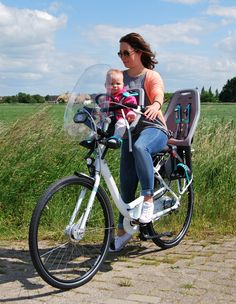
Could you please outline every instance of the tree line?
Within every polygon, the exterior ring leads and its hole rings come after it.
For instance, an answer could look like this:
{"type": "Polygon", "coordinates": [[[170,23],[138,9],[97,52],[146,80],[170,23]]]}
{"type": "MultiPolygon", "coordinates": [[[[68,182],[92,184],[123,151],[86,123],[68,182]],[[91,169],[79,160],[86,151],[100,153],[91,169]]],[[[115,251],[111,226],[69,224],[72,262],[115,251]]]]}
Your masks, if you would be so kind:
{"type": "Polygon", "coordinates": [[[32,95],[21,92],[14,96],[6,96],[2,98],[2,102],[5,103],[26,103],[24,104],[31,103],[44,103],[46,101],[44,97],[38,94],[32,95]]]}
{"type": "Polygon", "coordinates": [[[201,102],[236,102],[236,77],[235,77],[230,80],[228,80],[226,84],[223,87],[222,91],[219,93],[217,89],[215,92],[216,93],[213,93],[211,87],[207,90],[203,87],[200,94],[201,100],[201,102]]]}
{"type": "MultiPolygon", "coordinates": [[[[223,87],[222,91],[219,93],[217,89],[213,94],[211,87],[207,90],[203,87],[200,92],[201,102],[211,102],[215,103],[220,102],[224,103],[225,102],[236,102],[236,77],[235,77],[231,79],[227,81],[227,82],[223,87]]],[[[2,98],[1,102],[6,103],[43,103],[53,101],[55,102],[57,100],[62,103],[67,101],[62,98],[57,99],[56,96],[53,96],[47,95],[44,97],[38,94],[34,95],[32,95],[21,92],[14,96],[7,96],[2,98]]],[[[169,101],[173,93],[165,93],[165,101],[169,101]]],[[[62,96],[62,97],[67,95],[65,94],[60,96],[62,96]]]]}

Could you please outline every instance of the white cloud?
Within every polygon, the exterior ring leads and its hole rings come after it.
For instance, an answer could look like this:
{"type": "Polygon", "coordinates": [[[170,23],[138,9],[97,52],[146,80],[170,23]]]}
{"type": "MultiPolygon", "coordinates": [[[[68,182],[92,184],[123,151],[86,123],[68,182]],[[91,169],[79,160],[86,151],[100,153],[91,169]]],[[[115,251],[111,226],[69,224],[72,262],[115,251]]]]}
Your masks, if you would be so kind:
{"type": "Polygon", "coordinates": [[[206,14],[211,16],[215,16],[222,17],[226,19],[236,19],[236,6],[226,7],[228,6],[221,6],[217,5],[215,6],[211,6],[207,9],[206,14]]]}
{"type": "Polygon", "coordinates": [[[224,39],[217,45],[221,50],[229,54],[236,59],[236,51],[235,53],[236,47],[236,30],[234,30],[224,39]]]}
{"type": "Polygon", "coordinates": [[[44,43],[51,44],[52,42],[53,35],[55,32],[66,24],[66,16],[62,15],[58,17],[54,17],[46,12],[37,10],[24,9],[10,8],[0,3],[0,37],[1,35],[0,46],[2,48],[7,48],[21,45],[23,47],[27,46],[38,45],[44,43]]]}
{"type": "MultiPolygon", "coordinates": [[[[108,25],[98,25],[92,29],[86,31],[87,38],[92,42],[98,41],[106,46],[119,48],[118,43],[121,36],[129,32],[138,32],[144,36],[146,40],[150,43],[154,51],[157,51],[159,64],[156,69],[160,71],[165,81],[167,91],[173,92],[174,90],[197,87],[200,89],[204,86],[209,89],[210,85],[214,91],[216,89],[221,90],[227,79],[233,77],[236,65],[236,61],[230,55],[227,59],[224,57],[217,57],[214,52],[214,56],[207,56],[205,50],[201,45],[203,37],[207,37],[207,35],[217,28],[215,24],[200,20],[191,19],[185,21],[171,24],[159,25],[145,25],[134,28],[119,28],[108,25]],[[195,46],[195,53],[191,47],[190,46],[195,46]],[[204,55],[200,55],[201,50],[204,55]]],[[[234,35],[222,42],[221,47],[233,49],[233,44],[231,45],[234,35]]]]}
{"type": "MultiPolygon", "coordinates": [[[[120,28],[114,27],[110,25],[101,24],[94,27],[84,32],[84,36],[92,43],[97,43],[103,41],[112,45],[118,45],[118,42],[121,36],[127,33],[132,32],[137,32],[143,35],[147,41],[151,44],[155,44],[158,48],[163,45],[175,42],[180,43],[195,45],[199,44],[199,39],[200,35],[207,32],[205,23],[194,19],[184,21],[170,24],[158,25],[147,24],[134,28],[120,28]]],[[[208,24],[208,29],[210,27],[208,24]]]]}
{"type": "MultiPolygon", "coordinates": [[[[12,94],[22,91],[43,94],[56,94],[72,88],[84,68],[96,63],[106,63],[123,68],[122,63],[117,59],[116,52],[118,50],[120,37],[130,32],[138,32],[149,42],[153,50],[157,52],[157,58],[160,63],[157,67],[161,72],[169,91],[185,88],[200,87],[204,86],[221,89],[228,79],[235,76],[236,64],[235,52],[236,46],[236,30],[232,29],[220,40],[215,35],[220,27],[222,35],[224,29],[220,23],[213,23],[214,19],[208,16],[217,16],[230,22],[236,18],[235,7],[220,7],[215,0],[211,0],[212,5],[208,8],[204,17],[200,15],[199,19],[184,19],[174,23],[158,24],[145,24],[134,27],[121,27],[105,24],[98,24],[93,27],[84,26],[82,32],[81,27],[77,27],[73,40],[67,39],[67,51],[60,51],[61,46],[55,48],[55,34],[63,27],[67,27],[67,19],[65,15],[56,16],[54,12],[63,10],[58,2],[53,2],[48,11],[21,9],[6,6],[0,3],[0,96],[3,91],[12,94]],[[215,46],[223,53],[211,52],[215,46]],[[204,46],[203,41],[208,43],[204,46]]],[[[200,2],[196,0],[175,0],[176,3],[189,4],[200,2]]]]}
{"type": "Polygon", "coordinates": [[[175,3],[179,4],[183,4],[188,5],[196,4],[202,1],[203,0],[164,0],[167,2],[175,3]]]}
{"type": "MultiPolygon", "coordinates": [[[[229,24],[230,23],[234,23],[235,25],[236,19],[236,6],[225,6],[213,5],[215,6],[211,6],[206,10],[206,14],[210,16],[216,16],[222,18],[222,20],[221,27],[229,24]]],[[[228,31],[228,35],[219,42],[216,43],[215,46],[224,52],[224,57],[228,56],[229,60],[232,59],[236,60],[236,52],[235,54],[236,46],[236,30],[232,29],[234,30],[228,31]]],[[[230,68],[230,65],[226,63],[226,67],[230,68]]],[[[234,63],[233,66],[235,66],[234,63]]]]}
{"type": "Polygon", "coordinates": [[[162,45],[175,42],[194,45],[199,44],[199,40],[198,35],[204,32],[204,27],[201,23],[196,20],[186,20],[186,21],[169,24],[159,25],[161,26],[150,25],[146,25],[139,29],[150,41],[154,41],[157,45],[162,45]]]}
{"type": "Polygon", "coordinates": [[[2,79],[5,79],[7,84],[2,83],[1,86],[13,87],[17,79],[21,80],[25,79],[29,81],[29,83],[25,83],[26,88],[31,86],[30,82],[41,79],[41,81],[45,79],[51,73],[55,72],[58,67],[61,63],[61,61],[57,60],[61,55],[55,48],[54,43],[54,35],[58,30],[66,25],[67,18],[64,14],[57,17],[50,14],[44,11],[25,9],[20,9],[6,6],[0,2],[0,71],[2,79]]]}
{"type": "Polygon", "coordinates": [[[194,88],[198,87],[199,91],[203,86],[208,89],[210,87],[214,90],[218,89],[220,91],[227,80],[235,76],[236,64],[235,60],[223,57],[215,58],[211,58],[204,56],[200,56],[192,54],[186,55],[182,53],[168,53],[160,55],[160,60],[161,64],[158,69],[161,73],[165,81],[166,90],[170,92],[181,89],[194,88]]]}

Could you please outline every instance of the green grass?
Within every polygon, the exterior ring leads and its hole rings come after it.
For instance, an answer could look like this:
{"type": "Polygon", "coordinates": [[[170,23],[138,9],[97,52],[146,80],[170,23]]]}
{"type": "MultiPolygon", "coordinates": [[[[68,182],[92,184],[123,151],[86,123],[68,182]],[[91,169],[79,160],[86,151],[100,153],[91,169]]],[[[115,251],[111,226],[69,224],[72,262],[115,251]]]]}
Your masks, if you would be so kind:
{"type": "Polygon", "coordinates": [[[16,121],[34,114],[42,108],[42,105],[40,104],[14,104],[16,105],[8,104],[0,104],[0,122],[6,124],[10,124],[16,122],[16,121]]]}
{"type": "Polygon", "coordinates": [[[236,189],[235,185],[236,177],[236,148],[236,138],[235,134],[236,130],[236,123],[233,121],[226,121],[222,119],[210,122],[206,120],[202,120],[196,134],[194,146],[195,150],[193,160],[194,183],[195,191],[195,210],[194,219],[191,227],[200,227],[199,231],[195,231],[196,233],[206,235],[214,230],[223,235],[228,233],[235,234],[236,228],[235,220],[236,216],[236,189]]]}
{"type": "Polygon", "coordinates": [[[132,283],[130,279],[123,279],[119,281],[118,284],[119,287],[131,287],[132,285],[132,283]]]}
{"type": "MultiPolygon", "coordinates": [[[[30,218],[37,200],[44,190],[54,181],[64,176],[73,174],[75,170],[84,171],[85,167],[83,158],[86,153],[85,149],[79,147],[76,141],[67,137],[63,129],[63,123],[64,105],[4,105],[0,104],[0,179],[1,183],[0,192],[0,239],[19,239],[27,237],[30,218]]],[[[202,105],[201,118],[194,140],[193,147],[195,151],[193,155],[195,199],[194,215],[190,230],[189,235],[202,238],[212,235],[236,234],[236,189],[235,185],[236,175],[236,135],[236,104],[226,105],[202,105]]],[[[108,160],[113,175],[118,183],[119,171],[119,151],[110,150],[108,156],[108,160]]]]}
{"type": "MultiPolygon", "coordinates": [[[[0,123],[8,125],[22,119],[22,118],[26,118],[33,115],[43,108],[48,106],[48,104],[43,105],[41,104],[0,104],[0,123]]],[[[201,119],[213,120],[218,119],[232,120],[236,121],[236,104],[211,104],[201,104],[201,119]]],[[[56,104],[50,106],[51,110],[51,115],[60,120],[61,125],[63,123],[64,105],[60,105],[56,104]]]]}
{"type": "Polygon", "coordinates": [[[179,287],[186,289],[190,289],[194,288],[194,285],[191,283],[187,283],[183,284],[179,287]]]}
{"type": "Polygon", "coordinates": [[[204,102],[201,106],[201,118],[210,121],[218,119],[226,119],[224,120],[229,121],[233,120],[236,121],[236,103],[232,104],[229,103],[225,104],[220,104],[222,103],[216,104],[204,104],[204,102]]]}
{"type": "Polygon", "coordinates": [[[1,237],[12,235],[19,238],[27,233],[30,216],[36,201],[46,187],[54,181],[66,175],[71,175],[82,163],[78,157],[78,146],[73,141],[66,137],[61,124],[58,120],[58,117],[54,115],[55,107],[49,106],[37,111],[34,115],[25,116],[0,133],[0,178],[1,182],[0,197],[0,233],[1,237]]]}
{"type": "Polygon", "coordinates": [[[9,125],[16,122],[16,121],[21,120],[21,121],[28,118],[32,116],[44,108],[50,107],[51,108],[50,112],[52,116],[56,119],[60,119],[60,123],[63,123],[63,119],[64,111],[65,106],[63,105],[58,104],[54,105],[44,104],[21,104],[17,103],[19,104],[0,104],[0,123],[3,124],[9,125]]]}

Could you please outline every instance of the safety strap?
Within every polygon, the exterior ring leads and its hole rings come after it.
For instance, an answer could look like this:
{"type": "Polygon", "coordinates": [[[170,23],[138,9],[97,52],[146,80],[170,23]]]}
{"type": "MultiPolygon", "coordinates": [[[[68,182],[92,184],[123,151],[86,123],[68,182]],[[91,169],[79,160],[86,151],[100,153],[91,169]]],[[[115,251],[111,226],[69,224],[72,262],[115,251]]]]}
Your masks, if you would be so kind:
{"type": "Polygon", "coordinates": [[[184,169],[185,175],[184,181],[184,185],[181,185],[181,179],[178,180],[178,190],[181,195],[186,191],[192,182],[193,180],[193,176],[190,170],[187,165],[183,164],[184,163],[181,163],[177,164],[176,168],[178,167],[182,167],[184,169]]]}
{"type": "Polygon", "coordinates": [[[187,136],[189,131],[190,117],[191,104],[190,103],[185,107],[184,111],[184,115],[183,122],[185,125],[185,127],[184,138],[188,137],[187,136]]]}
{"type": "MultiPolygon", "coordinates": [[[[129,152],[132,152],[132,138],[130,126],[125,116],[125,114],[122,108],[121,111],[121,112],[126,124],[128,136],[129,142],[129,152]]],[[[124,103],[123,102],[127,97],[132,96],[138,96],[139,94],[137,92],[133,92],[131,93],[127,91],[121,94],[124,96],[121,98],[120,103],[124,103]]],[[[138,120],[136,123],[137,124],[138,120]]],[[[136,119],[135,120],[136,122],[136,119]]]]}
{"type": "Polygon", "coordinates": [[[174,114],[175,119],[176,129],[174,134],[174,138],[179,139],[184,139],[188,136],[189,130],[190,121],[191,111],[191,105],[190,103],[182,110],[181,104],[177,104],[174,110],[175,116],[174,114]]]}
{"type": "Polygon", "coordinates": [[[181,167],[184,169],[185,174],[188,184],[190,181],[190,176],[189,175],[190,169],[187,167],[188,166],[182,163],[178,163],[176,167],[176,168],[181,167]]]}
{"type": "Polygon", "coordinates": [[[121,112],[126,124],[128,136],[129,142],[129,152],[132,152],[132,138],[129,124],[125,116],[125,114],[122,108],[121,111],[121,112]]]}
{"type": "Polygon", "coordinates": [[[179,137],[179,133],[181,121],[181,105],[179,104],[177,104],[174,110],[175,116],[175,121],[176,125],[175,136],[173,137],[177,138],[179,137]]]}

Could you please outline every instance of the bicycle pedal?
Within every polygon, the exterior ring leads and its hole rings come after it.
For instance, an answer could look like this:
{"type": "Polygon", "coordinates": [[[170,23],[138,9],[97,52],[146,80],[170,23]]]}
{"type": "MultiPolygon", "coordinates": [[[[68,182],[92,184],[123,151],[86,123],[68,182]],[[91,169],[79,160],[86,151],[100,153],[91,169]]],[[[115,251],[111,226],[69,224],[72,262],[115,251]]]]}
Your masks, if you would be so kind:
{"type": "Polygon", "coordinates": [[[79,143],[80,145],[86,148],[91,149],[95,148],[96,144],[96,143],[95,139],[91,140],[84,140],[79,143]]]}
{"type": "Polygon", "coordinates": [[[150,237],[147,224],[144,224],[140,223],[140,236],[139,236],[141,240],[146,241],[149,239],[151,239],[151,235],[150,237]]]}
{"type": "Polygon", "coordinates": [[[166,233],[155,234],[151,236],[149,235],[144,235],[142,236],[148,240],[157,239],[159,239],[163,237],[171,237],[174,235],[170,232],[166,232],[166,233]]]}
{"type": "Polygon", "coordinates": [[[141,241],[147,241],[147,239],[141,232],[138,236],[141,241]]]}
{"type": "Polygon", "coordinates": [[[143,240],[150,240],[159,238],[160,239],[162,237],[172,237],[173,235],[173,233],[171,232],[166,232],[158,234],[150,235],[148,229],[147,224],[143,224],[141,225],[140,226],[140,239],[143,240]]]}

